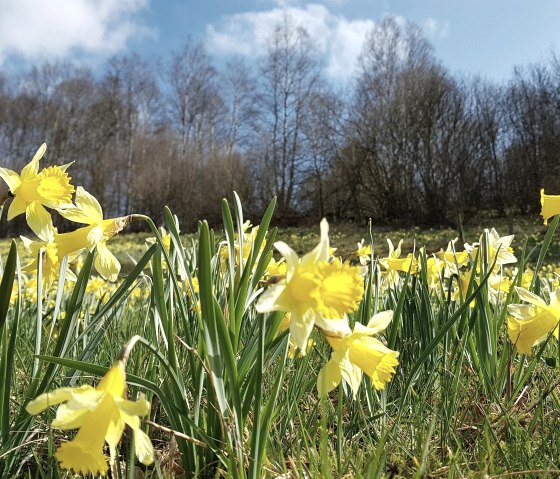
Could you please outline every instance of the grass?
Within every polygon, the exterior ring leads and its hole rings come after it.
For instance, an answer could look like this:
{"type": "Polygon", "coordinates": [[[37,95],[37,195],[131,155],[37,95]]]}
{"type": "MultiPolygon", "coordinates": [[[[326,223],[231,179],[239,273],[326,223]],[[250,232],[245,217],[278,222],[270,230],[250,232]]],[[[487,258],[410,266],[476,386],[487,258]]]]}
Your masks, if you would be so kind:
{"type": "MultiPolygon", "coordinates": [[[[355,311],[348,311],[350,323],[366,324],[376,311],[394,310],[393,320],[379,337],[388,348],[399,351],[399,367],[384,389],[378,390],[366,375],[355,397],[344,382],[323,399],[317,398],[317,375],[333,353],[321,331],[313,332],[314,347],[304,358],[290,352],[288,332],[281,332],[282,312],[258,313],[255,308],[259,287],[275,283],[264,275],[276,239],[286,241],[301,255],[319,244],[319,227],[273,230],[273,204],[264,216],[247,256],[240,262],[237,252],[239,226],[244,222],[240,204],[223,205],[224,230],[215,233],[203,222],[196,233],[179,236],[176,221],[168,210],[165,226],[172,239],[169,251],[160,236],[150,248],[144,240],[158,231],[147,218],[152,234],[121,234],[108,244],[123,264],[126,275],[116,286],[93,282],[93,253],[87,256],[75,282],[57,296],[55,288],[38,303],[36,294],[9,301],[18,266],[7,240],[0,243],[4,272],[0,288],[0,355],[0,371],[5,379],[0,388],[0,476],[5,477],[76,477],[60,467],[53,454],[60,442],[73,438],[72,432],[49,428],[55,409],[33,418],[23,409],[28,400],[57,387],[97,383],[132,336],[141,335],[126,364],[130,399],[144,392],[152,404],[149,421],[142,424],[155,446],[155,465],[145,467],[135,460],[130,434],[125,434],[119,446],[115,477],[302,477],[448,477],[558,477],[560,460],[560,400],[558,374],[560,347],[552,334],[528,355],[519,355],[507,336],[508,304],[521,302],[512,288],[497,295],[490,285],[493,257],[471,257],[458,276],[434,284],[428,275],[428,256],[420,256],[421,271],[401,271],[391,278],[374,262],[388,252],[385,238],[404,239],[403,255],[425,246],[428,254],[443,249],[459,233],[451,229],[372,227],[374,261],[366,269],[363,298],[355,311]],[[228,248],[230,260],[224,258],[221,248],[228,248]],[[467,278],[459,289],[458,278],[467,278]]],[[[512,221],[519,270],[539,268],[539,256],[545,263],[540,279],[532,282],[531,290],[548,300],[547,286],[560,254],[556,219],[548,231],[537,218],[519,218],[512,221]]],[[[370,237],[367,226],[331,225],[330,238],[338,256],[348,257],[360,239],[370,237]]],[[[478,242],[483,228],[495,227],[504,236],[508,231],[507,220],[486,217],[465,229],[465,242],[478,242]]],[[[510,278],[519,285],[521,275],[510,278]]]]}

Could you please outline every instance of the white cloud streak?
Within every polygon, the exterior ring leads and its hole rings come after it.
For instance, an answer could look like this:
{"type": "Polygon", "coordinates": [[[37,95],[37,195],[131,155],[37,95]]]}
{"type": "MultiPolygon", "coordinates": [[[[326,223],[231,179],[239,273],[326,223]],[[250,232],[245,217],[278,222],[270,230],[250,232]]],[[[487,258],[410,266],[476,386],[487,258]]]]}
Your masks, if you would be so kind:
{"type": "Polygon", "coordinates": [[[308,4],[304,6],[294,6],[283,2],[283,6],[260,12],[247,12],[224,17],[217,25],[208,25],[206,31],[209,50],[213,53],[226,55],[235,54],[253,58],[265,54],[267,42],[276,25],[287,16],[297,25],[305,28],[319,51],[325,57],[327,74],[336,80],[344,81],[351,77],[355,71],[357,59],[360,53],[367,34],[375,25],[375,21],[368,19],[350,20],[340,15],[333,14],[322,4],[308,4]]]}
{"type": "Polygon", "coordinates": [[[139,12],[147,7],[149,0],[0,0],[0,64],[8,58],[17,57],[27,60],[47,60],[64,58],[77,53],[95,55],[111,55],[125,48],[128,41],[135,37],[154,36],[157,32],[140,24],[135,16],[139,12]]]}
{"type": "Polygon", "coordinates": [[[425,33],[429,36],[435,38],[444,38],[448,36],[449,30],[449,21],[442,22],[435,19],[430,16],[423,24],[423,28],[425,33]]]}

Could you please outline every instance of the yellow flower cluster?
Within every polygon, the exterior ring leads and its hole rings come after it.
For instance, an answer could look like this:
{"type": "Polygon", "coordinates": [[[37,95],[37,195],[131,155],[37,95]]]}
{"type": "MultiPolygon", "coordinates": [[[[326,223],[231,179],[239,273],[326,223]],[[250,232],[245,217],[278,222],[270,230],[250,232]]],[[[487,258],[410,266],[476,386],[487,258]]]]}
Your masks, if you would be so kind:
{"type": "Polygon", "coordinates": [[[283,322],[284,327],[288,326],[291,334],[290,340],[300,351],[300,355],[306,355],[311,344],[309,338],[314,326],[326,337],[333,350],[331,359],[320,372],[317,385],[320,396],[324,396],[344,379],[349,385],[355,395],[360,384],[363,371],[370,376],[376,388],[382,389],[391,378],[398,363],[397,359],[398,353],[389,349],[378,340],[370,336],[385,328],[392,316],[392,311],[384,315],[382,320],[375,316],[368,327],[355,325],[354,332],[350,330],[347,314],[357,309],[364,292],[363,280],[360,274],[360,268],[331,257],[327,220],[322,220],[321,225],[321,238],[319,243],[312,251],[301,258],[284,242],[274,243],[286,262],[286,275],[262,294],[256,306],[258,312],[283,311],[289,313],[283,322]]]}
{"type": "MultiPolygon", "coordinates": [[[[43,279],[46,285],[51,285],[57,277],[63,258],[67,256],[73,261],[83,250],[96,250],[95,268],[103,278],[115,281],[120,271],[120,264],[115,256],[108,249],[106,243],[113,236],[118,233],[128,224],[130,217],[124,217],[105,219],[99,202],[79,185],[76,189],[70,183],[71,179],[66,172],[70,165],[52,166],[39,171],[39,162],[47,149],[44,143],[28,165],[24,167],[20,174],[6,168],[0,168],[0,176],[6,183],[13,198],[8,211],[8,221],[25,212],[28,225],[38,239],[34,240],[22,237],[23,245],[36,258],[23,269],[28,272],[37,270],[40,251],[42,265],[43,279]],[[51,216],[45,207],[56,210],[63,217],[74,222],[86,225],[71,232],[60,234],[53,225],[51,216]],[[75,191],[75,198],[72,204],[72,195],[75,191]]],[[[72,271],[67,271],[69,279],[73,278],[72,271]]]]}

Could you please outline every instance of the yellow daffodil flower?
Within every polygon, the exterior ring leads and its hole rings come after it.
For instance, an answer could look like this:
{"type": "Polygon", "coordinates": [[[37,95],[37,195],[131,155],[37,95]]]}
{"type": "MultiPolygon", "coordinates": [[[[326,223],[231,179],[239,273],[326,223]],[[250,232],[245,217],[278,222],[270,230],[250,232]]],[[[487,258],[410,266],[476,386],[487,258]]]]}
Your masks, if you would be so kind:
{"type": "Polygon", "coordinates": [[[319,243],[312,251],[301,258],[284,242],[276,242],[275,246],[286,260],[286,277],[271,286],[262,295],[257,303],[256,308],[259,313],[274,311],[291,312],[290,333],[295,344],[303,353],[306,349],[309,337],[315,324],[325,330],[337,329],[341,318],[345,313],[355,310],[363,294],[363,281],[357,268],[336,261],[329,264],[328,222],[324,219],[321,223],[321,238],[319,243]]]}
{"type": "Polygon", "coordinates": [[[53,428],[68,429],[80,428],[74,439],[61,445],[55,454],[62,467],[83,474],[106,474],[108,469],[106,458],[102,451],[105,441],[108,445],[110,452],[109,464],[114,465],[116,454],[116,448],[121,438],[126,423],[133,429],[136,455],[143,464],[148,465],[153,462],[153,449],[150,438],[141,430],[139,416],[146,416],[150,411],[150,404],[143,395],[136,401],[125,400],[126,380],[123,362],[117,361],[102,379],[96,387],[86,385],[76,388],[64,387],[41,395],[27,404],[26,409],[29,414],[36,415],[50,407],[59,404],[55,420],[51,423],[53,428]]]}
{"type": "MultiPolygon", "coordinates": [[[[33,241],[26,237],[22,236],[20,237],[25,248],[31,255],[33,259],[21,270],[25,272],[34,273],[38,272],[38,263],[39,251],[42,250],[42,277],[45,287],[49,288],[58,277],[62,260],[64,256],[60,254],[56,238],[57,234],[56,230],[51,224],[44,229],[39,237],[40,241],[33,241]]],[[[74,274],[67,266],[66,274],[66,278],[72,281],[77,280],[74,274]]]]}
{"type": "Polygon", "coordinates": [[[356,257],[357,257],[361,265],[366,265],[371,261],[372,248],[370,244],[366,245],[363,238],[357,245],[357,249],[351,254],[356,257]]]}
{"type": "Polygon", "coordinates": [[[426,259],[427,276],[428,282],[428,286],[433,289],[440,287],[442,283],[442,275],[446,267],[446,263],[435,256],[431,256],[426,259]]]}
{"type": "Polygon", "coordinates": [[[513,253],[513,249],[511,244],[515,235],[511,235],[500,237],[495,228],[490,229],[492,230],[485,229],[485,233],[481,235],[479,242],[472,245],[465,244],[466,249],[474,259],[475,258],[480,246],[483,242],[484,236],[487,235],[487,252],[489,265],[495,262],[495,268],[508,264],[516,263],[517,259],[513,253]]]}
{"type": "Polygon", "coordinates": [[[544,189],[541,189],[541,215],[543,218],[545,226],[547,223],[548,219],[560,213],[560,195],[549,195],[545,194],[544,189]]]}
{"type": "Polygon", "coordinates": [[[375,388],[379,390],[384,389],[385,385],[390,381],[398,364],[398,357],[399,353],[388,348],[379,340],[370,336],[384,330],[393,318],[393,311],[384,311],[373,316],[367,326],[356,323],[352,332],[347,326],[346,331],[342,330],[337,334],[326,333],[325,336],[333,350],[331,358],[323,367],[319,373],[317,383],[318,392],[320,397],[325,396],[337,386],[342,379],[349,385],[355,398],[361,383],[363,371],[370,377],[375,388]]]}
{"type": "Polygon", "coordinates": [[[39,172],[39,162],[46,150],[46,144],[42,144],[29,164],[23,168],[20,175],[13,171],[6,168],[0,168],[0,177],[6,182],[11,193],[14,197],[8,211],[8,221],[25,212],[28,225],[35,234],[40,237],[46,233],[46,229],[52,225],[51,217],[44,207],[57,208],[71,203],[71,198],[74,188],[70,183],[70,178],[66,172],[69,165],[48,167],[39,172]]]}
{"type": "Polygon", "coordinates": [[[286,264],[283,258],[279,261],[277,261],[272,257],[266,269],[266,275],[268,278],[275,277],[281,277],[285,276],[287,271],[286,264]]]}
{"type": "Polygon", "coordinates": [[[77,187],[75,201],[76,205],[59,209],[60,214],[71,221],[89,225],[71,232],[57,235],[56,240],[63,255],[81,248],[86,247],[92,251],[96,247],[97,253],[94,265],[99,274],[104,278],[112,281],[116,280],[120,271],[120,264],[116,257],[109,251],[106,244],[108,240],[121,231],[130,222],[130,217],[121,217],[110,219],[104,219],[102,209],[98,201],[81,187],[77,187]]]}
{"type": "MultiPolygon", "coordinates": [[[[235,263],[237,264],[239,258],[240,248],[241,246],[241,250],[243,265],[247,262],[257,235],[259,227],[258,226],[254,227],[248,219],[242,226],[243,236],[243,245],[240,244],[240,237],[236,232],[234,235],[235,263]]],[[[225,241],[220,244],[219,252],[222,261],[225,265],[229,259],[229,250],[227,242],[225,241]]],[[[257,259],[266,245],[261,244],[260,250],[257,254],[257,259]]]]}
{"type": "Polygon", "coordinates": [[[395,248],[391,240],[387,238],[387,242],[389,247],[389,252],[388,256],[379,260],[379,263],[388,271],[398,271],[416,273],[419,267],[418,260],[410,253],[404,258],[400,258],[403,240],[399,241],[397,248],[395,248]]]}
{"type": "Polygon", "coordinates": [[[523,354],[529,354],[532,347],[537,345],[542,341],[552,332],[558,337],[558,326],[560,318],[560,288],[550,293],[550,304],[548,304],[540,297],[523,288],[515,287],[516,291],[521,300],[525,301],[530,304],[512,304],[508,305],[508,311],[511,315],[508,319],[508,332],[511,342],[516,345],[519,352],[523,354]]]}
{"type": "Polygon", "coordinates": [[[458,274],[458,269],[467,264],[469,260],[469,256],[467,251],[456,251],[455,244],[458,240],[458,238],[455,238],[448,243],[448,244],[445,252],[441,251],[435,255],[440,259],[443,260],[445,265],[445,272],[444,276],[448,278],[449,277],[454,274],[458,274]]]}

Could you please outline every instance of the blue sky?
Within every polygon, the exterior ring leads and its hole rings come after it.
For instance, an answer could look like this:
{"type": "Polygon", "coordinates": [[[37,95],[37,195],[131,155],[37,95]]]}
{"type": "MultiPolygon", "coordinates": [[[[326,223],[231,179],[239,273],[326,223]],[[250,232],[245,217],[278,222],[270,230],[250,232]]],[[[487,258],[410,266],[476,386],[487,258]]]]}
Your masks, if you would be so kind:
{"type": "Polygon", "coordinates": [[[97,68],[111,55],[134,50],[149,56],[165,55],[180,47],[187,35],[203,40],[214,58],[220,63],[234,55],[253,59],[262,53],[271,27],[286,13],[306,28],[322,53],[327,74],[334,80],[343,81],[351,75],[365,35],[386,15],[392,15],[419,23],[434,46],[436,55],[453,73],[478,74],[499,81],[508,80],[514,66],[547,60],[553,50],[560,51],[560,0],[247,0],[0,0],[0,69],[7,70],[24,67],[47,60],[71,60],[97,68]]]}

